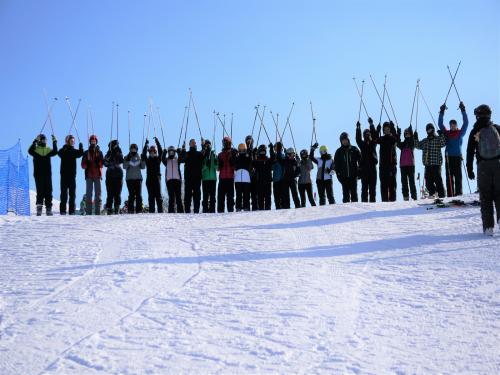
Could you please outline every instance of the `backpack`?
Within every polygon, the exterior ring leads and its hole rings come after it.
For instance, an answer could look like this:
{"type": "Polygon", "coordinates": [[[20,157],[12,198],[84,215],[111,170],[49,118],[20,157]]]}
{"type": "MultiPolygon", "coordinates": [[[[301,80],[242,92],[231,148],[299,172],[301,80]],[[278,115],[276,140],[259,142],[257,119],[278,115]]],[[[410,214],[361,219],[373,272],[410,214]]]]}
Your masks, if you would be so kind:
{"type": "Polygon", "coordinates": [[[495,125],[491,124],[483,128],[479,131],[477,135],[478,145],[478,152],[481,158],[486,160],[493,159],[500,157],[500,135],[495,125]]]}

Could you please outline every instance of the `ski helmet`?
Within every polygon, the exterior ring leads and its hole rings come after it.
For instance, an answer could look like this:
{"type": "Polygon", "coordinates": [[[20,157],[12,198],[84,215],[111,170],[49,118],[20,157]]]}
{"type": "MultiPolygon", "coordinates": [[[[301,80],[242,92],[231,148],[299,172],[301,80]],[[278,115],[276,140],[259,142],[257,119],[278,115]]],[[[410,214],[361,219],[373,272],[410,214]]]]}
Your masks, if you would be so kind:
{"type": "Polygon", "coordinates": [[[300,157],[303,159],[307,159],[308,157],[308,151],[306,149],[302,149],[300,152],[300,157]]]}
{"type": "Polygon", "coordinates": [[[65,143],[66,145],[70,145],[70,141],[75,139],[73,135],[69,134],[71,135],[67,135],[65,138],[65,143]]]}
{"type": "Polygon", "coordinates": [[[174,146],[169,146],[167,150],[167,151],[169,158],[173,158],[175,156],[176,150],[174,146]]]}
{"type": "Polygon", "coordinates": [[[47,141],[46,135],[44,134],[39,134],[37,137],[37,141],[38,145],[46,145],[47,141]]]}
{"type": "Polygon", "coordinates": [[[320,154],[323,155],[327,153],[328,151],[328,149],[326,145],[322,145],[320,148],[320,154]]]}
{"type": "Polygon", "coordinates": [[[155,145],[151,145],[149,148],[149,150],[148,150],[150,154],[152,153],[156,154],[157,152],[156,146],[155,145]]]}
{"type": "Polygon", "coordinates": [[[238,151],[241,153],[246,152],[247,149],[246,144],[242,143],[241,142],[238,146],[238,151]]]}
{"type": "Polygon", "coordinates": [[[119,146],[119,144],[118,140],[113,140],[109,143],[109,147],[112,149],[113,149],[119,146]]]}
{"type": "Polygon", "coordinates": [[[363,132],[363,137],[365,138],[369,138],[367,137],[371,136],[371,132],[370,129],[365,129],[363,132]]]}
{"type": "Polygon", "coordinates": [[[89,144],[92,144],[92,141],[95,141],[95,144],[98,144],[98,139],[96,135],[91,135],[89,138],[89,144]]]}
{"type": "Polygon", "coordinates": [[[225,136],[222,141],[223,147],[228,148],[230,148],[232,143],[231,137],[227,136],[225,136]]]}
{"type": "Polygon", "coordinates": [[[262,156],[265,156],[267,152],[267,146],[265,144],[261,144],[258,148],[258,154],[262,156]]]}
{"type": "Polygon", "coordinates": [[[133,149],[137,150],[135,152],[139,151],[138,150],[138,146],[136,145],[138,144],[132,143],[129,148],[129,150],[131,153],[133,149]]]}
{"type": "Polygon", "coordinates": [[[347,139],[349,142],[349,136],[347,132],[342,132],[339,138],[340,140],[341,143],[344,139],[347,139]]]}
{"type": "Polygon", "coordinates": [[[426,132],[429,133],[433,133],[435,130],[435,128],[433,124],[432,123],[428,123],[426,126],[426,132]]]}
{"type": "Polygon", "coordinates": [[[492,114],[491,108],[487,105],[485,104],[481,104],[483,105],[480,105],[474,109],[474,115],[478,118],[491,118],[491,114],[492,114]]]}
{"type": "Polygon", "coordinates": [[[291,147],[287,149],[286,152],[287,155],[291,155],[295,154],[295,152],[294,148],[291,147]]]}

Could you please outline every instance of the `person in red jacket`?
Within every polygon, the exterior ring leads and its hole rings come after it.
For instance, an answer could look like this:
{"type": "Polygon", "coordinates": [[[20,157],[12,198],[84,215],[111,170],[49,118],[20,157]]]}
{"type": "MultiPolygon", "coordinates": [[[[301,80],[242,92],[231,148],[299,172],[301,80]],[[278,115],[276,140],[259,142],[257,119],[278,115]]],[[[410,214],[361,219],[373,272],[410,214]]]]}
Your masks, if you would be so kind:
{"type": "Polygon", "coordinates": [[[99,215],[101,206],[101,184],[103,161],[103,155],[98,146],[98,140],[96,135],[91,135],[89,138],[89,148],[83,154],[81,165],[85,171],[86,187],[86,214],[91,216],[93,206],[92,202],[94,202],[94,211],[95,215],[99,215]],[[93,192],[95,195],[94,201],[92,201],[93,192]]]}
{"type": "Polygon", "coordinates": [[[235,172],[234,163],[236,155],[236,150],[232,146],[232,142],[230,137],[227,136],[223,138],[223,150],[218,155],[218,161],[219,181],[218,185],[217,208],[217,213],[223,213],[225,209],[225,201],[227,198],[227,206],[228,212],[233,212],[234,208],[234,178],[235,172]]]}

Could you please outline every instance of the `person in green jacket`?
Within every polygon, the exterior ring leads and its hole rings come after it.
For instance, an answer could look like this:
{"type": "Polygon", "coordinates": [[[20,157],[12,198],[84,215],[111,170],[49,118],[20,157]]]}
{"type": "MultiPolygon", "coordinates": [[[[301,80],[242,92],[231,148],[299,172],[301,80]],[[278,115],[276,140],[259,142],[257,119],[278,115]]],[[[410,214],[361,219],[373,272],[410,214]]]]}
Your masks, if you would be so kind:
{"type": "Polygon", "coordinates": [[[217,156],[211,147],[211,142],[208,140],[204,140],[203,146],[203,154],[204,156],[202,164],[202,181],[203,199],[202,201],[203,213],[215,213],[216,203],[216,184],[217,176],[216,174],[218,161],[217,156]]]}

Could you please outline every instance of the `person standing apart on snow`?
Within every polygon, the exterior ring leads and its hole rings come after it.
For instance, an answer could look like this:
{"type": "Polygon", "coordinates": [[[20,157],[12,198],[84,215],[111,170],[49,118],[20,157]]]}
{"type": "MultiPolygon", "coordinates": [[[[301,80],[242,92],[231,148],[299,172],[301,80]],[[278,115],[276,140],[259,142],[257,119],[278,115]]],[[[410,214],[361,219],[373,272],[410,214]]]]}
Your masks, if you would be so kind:
{"type": "MultiPolygon", "coordinates": [[[[194,213],[199,213],[200,208],[201,196],[202,170],[202,165],[204,156],[202,152],[197,151],[197,145],[195,139],[191,139],[189,142],[189,149],[187,152],[184,143],[182,147],[182,151],[179,158],[181,163],[184,163],[184,209],[185,213],[191,213],[191,201],[193,201],[193,209],[194,213]]],[[[201,139],[203,145],[203,138],[202,140],[201,139]]]]}
{"type": "Polygon", "coordinates": [[[36,212],[37,216],[41,216],[43,208],[43,204],[45,203],[46,211],[46,216],[52,216],[52,183],[51,162],[50,158],[57,155],[57,141],[54,135],[52,135],[53,146],[52,149],[47,146],[47,139],[44,134],[40,134],[35,139],[27,152],[33,157],[34,175],[36,187],[36,212]]]}
{"type": "Polygon", "coordinates": [[[469,136],[467,150],[467,172],[470,179],[475,179],[473,164],[475,155],[477,162],[478,185],[480,200],[483,231],[486,235],[492,236],[494,225],[494,204],[496,209],[496,220],[500,230],[500,126],[494,124],[491,120],[491,108],[484,104],[477,107],[474,111],[476,118],[476,122],[469,136]]]}
{"type": "Polygon", "coordinates": [[[145,161],[146,157],[146,154],[138,155],[138,148],[137,144],[130,144],[129,153],[124,158],[123,168],[126,170],[126,182],[129,193],[128,202],[128,214],[142,213],[143,209],[142,204],[142,181],[143,179],[141,170],[145,169],[146,165],[145,161]]]}
{"type": "Polygon", "coordinates": [[[103,155],[98,146],[98,139],[96,135],[91,135],[89,138],[89,148],[83,154],[81,165],[85,171],[86,189],[86,214],[91,215],[94,207],[94,215],[100,215],[101,203],[101,184],[103,161],[103,155]],[[93,195],[95,195],[93,201],[92,199],[93,195]]]}
{"type": "Polygon", "coordinates": [[[443,159],[442,157],[441,148],[445,147],[446,141],[444,136],[440,130],[437,137],[435,133],[435,128],[432,123],[428,123],[426,126],[427,137],[421,141],[419,141],[418,132],[414,131],[415,148],[421,150],[422,150],[422,159],[425,169],[424,174],[426,186],[430,196],[434,196],[437,192],[439,198],[444,198],[445,194],[441,173],[441,168],[443,159]]]}
{"type": "Polygon", "coordinates": [[[110,215],[119,213],[121,202],[121,195],[123,184],[123,171],[122,166],[124,159],[118,140],[112,140],[108,146],[108,150],[104,158],[104,166],[107,168],[106,173],[106,178],[105,183],[107,192],[106,205],[107,214],[110,215]],[[114,209],[112,208],[114,203],[114,209]]]}
{"type": "Polygon", "coordinates": [[[411,193],[411,199],[417,200],[417,194],[415,180],[415,166],[414,151],[415,145],[412,127],[410,124],[410,127],[404,130],[404,140],[401,142],[401,128],[397,129],[398,140],[397,141],[397,147],[401,150],[400,157],[400,166],[402,189],[402,194],[405,201],[409,201],[411,193]]]}
{"type": "Polygon", "coordinates": [[[459,107],[462,114],[462,127],[459,129],[457,125],[457,121],[453,119],[449,121],[450,129],[446,129],[444,125],[444,114],[447,106],[444,104],[440,107],[440,111],[438,119],[438,127],[444,134],[446,141],[446,147],[445,151],[446,157],[445,169],[446,173],[447,196],[450,197],[462,195],[462,152],[461,152],[463,140],[468,128],[468,117],[466,112],[464,103],[460,102],[459,107]]]}
{"type": "Polygon", "coordinates": [[[205,140],[203,145],[203,149],[202,176],[202,188],[203,194],[202,207],[203,213],[215,213],[216,205],[216,197],[217,165],[217,157],[215,153],[212,149],[211,141],[205,140]]]}
{"type": "Polygon", "coordinates": [[[163,154],[163,150],[159,141],[156,137],[154,137],[155,145],[151,145],[148,149],[149,141],[146,139],[143,151],[143,155],[146,155],[146,152],[149,152],[149,156],[145,158],[146,168],[146,185],[148,192],[148,203],[149,213],[153,213],[157,210],[158,213],[163,213],[163,201],[161,193],[161,155],[163,154]]]}
{"type": "Polygon", "coordinates": [[[377,171],[376,167],[378,163],[377,149],[377,144],[374,140],[376,136],[376,131],[372,119],[368,118],[369,127],[363,131],[363,139],[361,136],[361,123],[357,121],[356,128],[356,142],[361,154],[361,159],[360,163],[361,169],[361,202],[376,202],[377,171]]]}
{"type": "Polygon", "coordinates": [[[181,191],[181,177],[180,164],[177,156],[182,152],[180,148],[176,150],[174,146],[169,146],[167,150],[163,152],[162,161],[165,166],[166,185],[168,194],[168,213],[175,213],[174,206],[175,204],[177,208],[177,213],[184,213],[181,191]]]}
{"type": "Polygon", "coordinates": [[[75,139],[73,135],[68,135],[65,139],[65,144],[58,152],[59,157],[61,158],[60,171],[60,186],[61,190],[60,195],[60,214],[65,215],[69,196],[69,208],[68,212],[70,216],[75,214],[76,198],[76,172],[77,168],[76,159],[77,159],[83,156],[83,145],[81,142],[78,149],[74,149],[75,139]]]}
{"type": "Polygon", "coordinates": [[[340,141],[341,145],[335,153],[334,160],[334,169],[338,179],[342,186],[343,196],[343,203],[358,202],[357,183],[358,178],[360,175],[360,163],[361,155],[359,149],[356,147],[351,145],[348,133],[344,132],[340,136],[340,141]]]}
{"type": "Polygon", "coordinates": [[[228,212],[233,212],[234,208],[234,182],[235,172],[234,163],[236,155],[236,150],[232,148],[232,139],[227,135],[222,141],[223,147],[222,151],[218,155],[218,165],[219,177],[217,197],[217,212],[222,214],[225,210],[225,202],[227,199],[227,208],[228,212]]]}
{"type": "Polygon", "coordinates": [[[298,187],[301,205],[301,207],[306,207],[306,193],[311,206],[316,206],[314,199],[312,187],[311,172],[314,168],[313,163],[309,157],[308,150],[304,149],[300,151],[300,157],[299,168],[300,172],[298,182],[298,187]]]}
{"type": "Polygon", "coordinates": [[[380,145],[379,152],[379,172],[381,196],[382,202],[396,201],[396,192],[397,184],[396,180],[397,166],[397,162],[396,145],[397,141],[396,136],[396,130],[392,121],[388,122],[384,122],[382,127],[383,135],[379,138],[380,130],[380,124],[378,125],[376,135],[376,142],[380,145]]]}
{"type": "Polygon", "coordinates": [[[335,201],[333,191],[333,184],[332,175],[334,174],[334,170],[333,161],[331,156],[328,152],[327,146],[323,145],[320,148],[320,159],[315,158],[314,153],[319,144],[315,143],[311,148],[310,152],[310,156],[311,161],[317,164],[317,172],[316,181],[317,189],[319,197],[319,205],[321,206],[326,204],[326,197],[329,204],[335,204],[335,201]]]}

